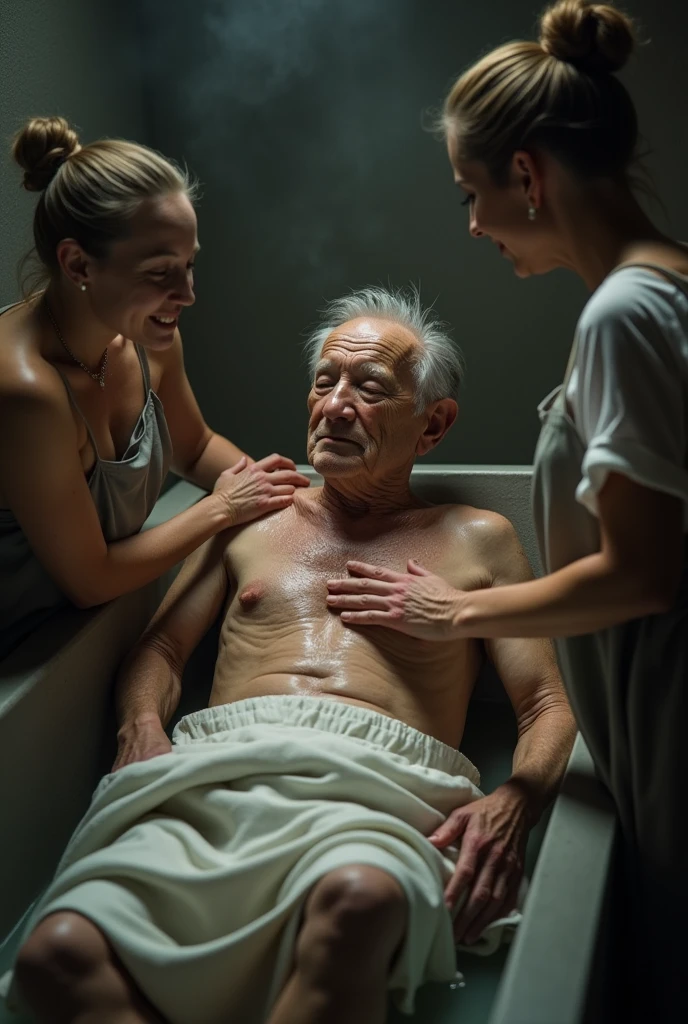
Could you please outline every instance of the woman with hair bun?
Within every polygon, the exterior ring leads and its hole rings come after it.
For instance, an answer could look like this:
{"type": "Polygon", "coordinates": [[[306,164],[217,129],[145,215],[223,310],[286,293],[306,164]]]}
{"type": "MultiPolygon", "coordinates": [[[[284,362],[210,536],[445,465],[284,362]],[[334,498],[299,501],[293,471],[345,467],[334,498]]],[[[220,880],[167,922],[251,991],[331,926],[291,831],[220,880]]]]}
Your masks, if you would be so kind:
{"type": "MultiPolygon", "coordinates": [[[[575,0],[561,0],[543,13],[539,42],[511,42],[486,55],[459,78],[447,96],[441,122],[456,183],[465,193],[471,236],[492,241],[520,278],[564,267],[576,272],[592,293],[579,321],[564,381],[541,405],[542,431],[534,459],[534,511],[545,577],[524,584],[458,593],[416,566],[400,581],[376,584],[376,610],[349,613],[349,622],[384,625],[422,636],[493,637],[554,637],[573,709],[600,775],[616,801],[632,874],[629,892],[635,944],[646,962],[655,952],[656,975],[638,987],[652,992],[652,1020],[688,1020],[688,994],[682,983],[688,909],[683,832],[688,781],[683,751],[688,719],[688,250],[655,227],[633,193],[638,131],[634,103],[617,76],[635,45],[632,22],[616,8],[575,0]]],[[[478,859],[485,894],[494,889],[496,876],[478,859]]],[[[463,908],[462,928],[482,914],[478,903],[463,908]]],[[[517,804],[500,827],[508,834],[520,812],[517,804]]],[[[455,840],[450,821],[442,832],[442,845],[455,840]]]]}
{"type": "Polygon", "coordinates": [[[69,123],[58,117],[31,119],[16,136],[12,154],[24,171],[24,188],[40,193],[34,215],[35,248],[42,274],[41,287],[0,314],[0,659],[55,610],[71,602],[80,607],[96,605],[147,584],[220,531],[291,503],[295,487],[309,484],[290,459],[274,455],[255,463],[205,424],[185,374],[178,322],[183,309],[194,302],[193,263],[198,248],[193,185],[186,174],[155,151],[123,140],[103,140],[82,146],[69,123]],[[157,501],[168,467],[212,493],[185,512],[145,533],[138,532],[157,501]]]}

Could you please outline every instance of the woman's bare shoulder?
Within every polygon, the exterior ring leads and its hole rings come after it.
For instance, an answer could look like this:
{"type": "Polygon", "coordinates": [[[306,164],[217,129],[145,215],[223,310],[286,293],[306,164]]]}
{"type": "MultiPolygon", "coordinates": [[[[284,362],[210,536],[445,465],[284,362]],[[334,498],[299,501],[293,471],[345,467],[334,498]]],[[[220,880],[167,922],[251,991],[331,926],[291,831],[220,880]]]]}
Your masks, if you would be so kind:
{"type": "Polygon", "coordinates": [[[66,392],[58,374],[50,362],[42,355],[40,345],[40,333],[30,310],[24,303],[5,312],[0,318],[0,394],[6,404],[19,407],[23,403],[33,406],[34,404],[51,405],[57,410],[69,408],[66,392]]]}

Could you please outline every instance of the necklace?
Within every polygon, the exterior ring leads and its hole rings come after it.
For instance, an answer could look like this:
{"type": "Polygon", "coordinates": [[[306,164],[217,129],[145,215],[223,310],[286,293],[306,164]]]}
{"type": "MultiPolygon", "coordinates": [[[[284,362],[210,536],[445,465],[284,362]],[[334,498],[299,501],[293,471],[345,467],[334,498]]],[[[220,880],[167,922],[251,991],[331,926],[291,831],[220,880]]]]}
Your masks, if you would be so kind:
{"type": "Polygon", "coordinates": [[[105,376],[108,360],[108,349],[106,348],[102,358],[97,372],[94,372],[79,359],[74,354],[68,347],[56,322],[47,300],[44,300],[49,319],[59,340],[71,359],[85,371],[93,380],[97,381],[102,389],[105,385],[105,376]]]}

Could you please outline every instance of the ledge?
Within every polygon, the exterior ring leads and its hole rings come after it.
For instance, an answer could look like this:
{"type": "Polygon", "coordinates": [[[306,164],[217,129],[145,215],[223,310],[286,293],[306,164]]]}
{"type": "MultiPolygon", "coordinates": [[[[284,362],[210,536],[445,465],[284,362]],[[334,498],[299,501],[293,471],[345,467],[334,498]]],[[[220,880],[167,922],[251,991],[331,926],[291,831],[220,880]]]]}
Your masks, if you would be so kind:
{"type": "Polygon", "coordinates": [[[489,1024],[582,1024],[587,1020],[602,1020],[599,1015],[588,1016],[588,1000],[595,968],[594,959],[598,947],[610,889],[611,871],[617,832],[617,818],[612,799],[597,778],[591,757],[582,737],[578,734],[542,845],[524,909],[524,915],[507,962],[489,1024]]]}

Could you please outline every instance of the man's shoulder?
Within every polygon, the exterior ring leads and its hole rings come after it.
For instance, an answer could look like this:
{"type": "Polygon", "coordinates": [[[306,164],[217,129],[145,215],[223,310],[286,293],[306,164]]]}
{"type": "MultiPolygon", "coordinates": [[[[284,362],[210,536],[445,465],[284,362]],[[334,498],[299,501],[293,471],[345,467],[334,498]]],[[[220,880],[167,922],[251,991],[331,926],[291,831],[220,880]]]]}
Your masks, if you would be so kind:
{"type": "Polygon", "coordinates": [[[254,553],[265,554],[270,551],[282,551],[287,540],[292,541],[295,535],[303,531],[304,521],[312,520],[317,503],[298,494],[293,504],[281,509],[271,511],[237,526],[228,528],[220,535],[224,558],[230,564],[235,557],[245,557],[254,553]]]}
{"type": "Polygon", "coordinates": [[[264,540],[281,529],[291,531],[299,518],[312,519],[318,508],[318,494],[322,487],[298,488],[295,494],[293,503],[284,508],[271,511],[234,527],[228,528],[225,532],[227,544],[245,537],[260,537],[264,540]]]}
{"type": "Polygon", "coordinates": [[[444,526],[448,543],[446,553],[447,561],[458,569],[470,565],[474,575],[484,581],[481,585],[487,585],[485,581],[492,581],[491,585],[500,580],[528,579],[529,570],[515,528],[509,519],[496,512],[471,506],[455,504],[443,506],[444,526]]]}
{"type": "Polygon", "coordinates": [[[493,543],[499,540],[509,541],[516,535],[513,525],[509,519],[498,513],[490,510],[478,508],[464,504],[447,504],[435,507],[442,516],[444,522],[449,529],[457,531],[461,539],[474,541],[478,543],[493,543]]]}

